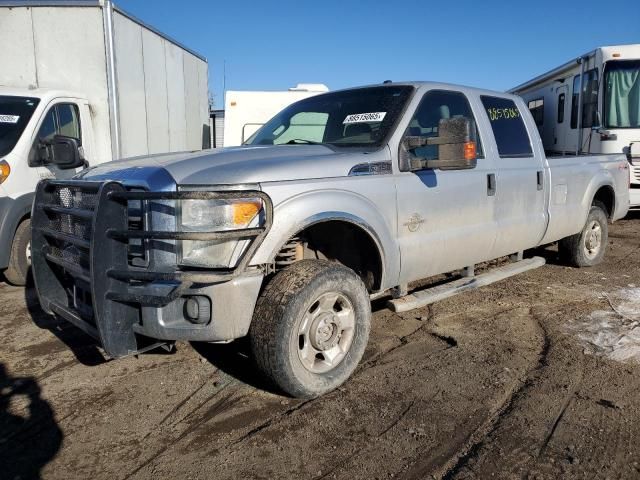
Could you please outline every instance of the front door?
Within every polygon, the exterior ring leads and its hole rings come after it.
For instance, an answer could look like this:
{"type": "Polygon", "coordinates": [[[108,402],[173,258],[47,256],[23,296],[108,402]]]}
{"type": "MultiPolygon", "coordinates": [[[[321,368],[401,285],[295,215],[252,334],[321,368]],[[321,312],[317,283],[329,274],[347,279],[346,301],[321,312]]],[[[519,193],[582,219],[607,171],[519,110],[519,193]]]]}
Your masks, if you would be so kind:
{"type": "MultiPolygon", "coordinates": [[[[488,177],[494,173],[492,161],[482,155],[482,143],[479,138],[477,143],[478,159],[476,168],[467,170],[438,170],[428,169],[400,173],[397,178],[398,218],[398,236],[401,254],[401,283],[407,282],[458,269],[489,258],[496,235],[493,213],[494,198],[488,186],[488,177]]],[[[446,90],[431,90],[425,94],[413,117],[405,135],[416,136],[438,136],[438,126],[441,119],[464,116],[475,122],[475,116],[466,96],[462,92],[446,90]]],[[[413,150],[410,154],[427,159],[437,159],[438,146],[427,146],[413,150]]]]}
{"type": "Polygon", "coordinates": [[[41,122],[31,148],[29,155],[29,165],[36,168],[41,179],[46,178],[57,178],[59,179],[70,178],[76,173],[76,169],[61,169],[53,163],[42,162],[42,152],[46,144],[53,141],[56,136],[65,136],[74,138],[78,141],[78,145],[82,148],[82,140],[79,107],[74,103],[59,103],[49,107],[41,122]]]}

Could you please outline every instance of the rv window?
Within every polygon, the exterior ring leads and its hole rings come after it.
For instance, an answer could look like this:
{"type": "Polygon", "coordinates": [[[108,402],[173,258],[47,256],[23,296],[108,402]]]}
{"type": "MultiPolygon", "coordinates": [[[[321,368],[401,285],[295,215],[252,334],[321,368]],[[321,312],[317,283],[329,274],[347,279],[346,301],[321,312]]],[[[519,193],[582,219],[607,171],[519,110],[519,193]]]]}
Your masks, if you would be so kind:
{"type": "Polygon", "coordinates": [[[566,94],[562,93],[558,96],[558,102],[557,119],[557,123],[563,123],[564,119],[565,105],[565,95],[566,94]]]}
{"type": "Polygon", "coordinates": [[[544,101],[543,97],[538,99],[534,100],[528,102],[528,107],[535,121],[536,125],[542,126],[544,121],[544,101]]]}
{"type": "Polygon", "coordinates": [[[640,128],[640,61],[636,60],[628,61],[611,61],[606,64],[604,86],[605,97],[604,102],[604,128],[640,128]]]}
{"type": "MultiPolygon", "coordinates": [[[[584,72],[584,84],[582,87],[582,128],[590,128],[597,123],[598,89],[598,69],[593,69],[588,71],[584,72]]],[[[578,75],[574,78],[572,99],[571,128],[573,129],[577,128],[578,110],[578,102],[580,87],[580,76],[578,75]]]]}
{"type": "Polygon", "coordinates": [[[530,140],[526,128],[519,110],[513,101],[507,98],[494,97],[490,96],[481,96],[481,99],[492,128],[500,157],[528,157],[532,156],[532,150],[530,140]]]}

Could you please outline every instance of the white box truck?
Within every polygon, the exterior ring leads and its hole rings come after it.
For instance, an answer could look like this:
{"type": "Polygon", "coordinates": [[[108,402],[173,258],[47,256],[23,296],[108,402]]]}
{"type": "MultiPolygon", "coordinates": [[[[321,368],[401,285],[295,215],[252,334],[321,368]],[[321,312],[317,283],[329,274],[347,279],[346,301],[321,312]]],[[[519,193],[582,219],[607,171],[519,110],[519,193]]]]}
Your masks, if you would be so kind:
{"type": "Polygon", "coordinates": [[[523,97],[533,115],[548,155],[571,155],[587,153],[604,154],[625,153],[632,165],[630,184],[631,207],[640,207],[640,44],[599,47],[526,82],[508,91],[523,97]]]}
{"type": "MultiPolygon", "coordinates": [[[[217,118],[222,118],[224,131],[223,144],[218,146],[230,147],[242,145],[263,125],[278,113],[293,103],[300,100],[329,91],[328,87],[323,84],[306,84],[302,83],[285,91],[226,91],[225,96],[225,109],[221,117],[219,112],[214,115],[214,123],[217,118]]],[[[214,129],[219,131],[222,122],[216,122],[214,129]]]]}
{"type": "Polygon", "coordinates": [[[209,147],[208,67],[206,59],[120,9],[108,0],[78,1],[0,1],[0,140],[0,268],[9,282],[18,285],[25,284],[30,262],[30,212],[36,184],[43,178],[69,178],[81,167],[123,158],[158,153],[197,150],[209,147]]]}

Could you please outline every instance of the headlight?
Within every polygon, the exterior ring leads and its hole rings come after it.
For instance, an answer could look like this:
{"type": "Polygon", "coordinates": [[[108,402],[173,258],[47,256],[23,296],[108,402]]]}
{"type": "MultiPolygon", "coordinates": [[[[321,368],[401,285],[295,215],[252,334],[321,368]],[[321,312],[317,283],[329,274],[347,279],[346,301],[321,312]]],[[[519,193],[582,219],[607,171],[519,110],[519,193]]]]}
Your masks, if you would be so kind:
{"type": "MultiPolygon", "coordinates": [[[[190,232],[215,232],[248,228],[257,216],[262,208],[262,201],[257,198],[240,198],[231,200],[181,200],[180,205],[180,230],[190,232]]],[[[246,248],[247,240],[232,239],[228,240],[207,241],[185,240],[181,242],[182,246],[181,264],[190,266],[216,268],[230,268],[235,264],[234,253],[237,247],[246,248]]]]}

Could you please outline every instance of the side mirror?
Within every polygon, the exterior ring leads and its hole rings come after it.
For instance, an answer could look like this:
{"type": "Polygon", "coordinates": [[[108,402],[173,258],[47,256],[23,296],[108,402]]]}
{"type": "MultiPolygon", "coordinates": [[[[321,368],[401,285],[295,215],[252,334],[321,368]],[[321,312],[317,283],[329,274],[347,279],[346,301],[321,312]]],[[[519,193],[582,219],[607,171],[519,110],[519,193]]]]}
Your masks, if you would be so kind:
{"type": "Polygon", "coordinates": [[[61,169],[73,169],[84,166],[85,162],[81,157],[77,139],[65,136],[55,136],[52,141],[45,146],[46,151],[45,155],[48,162],[56,165],[61,169]]]}
{"type": "Polygon", "coordinates": [[[439,137],[406,136],[403,140],[403,147],[406,152],[403,171],[409,171],[425,169],[431,169],[454,170],[475,168],[477,164],[476,145],[476,138],[474,125],[466,116],[448,119],[441,119],[438,127],[439,137]],[[422,158],[413,153],[416,149],[434,144],[438,151],[437,159],[433,160],[422,158]]]}

